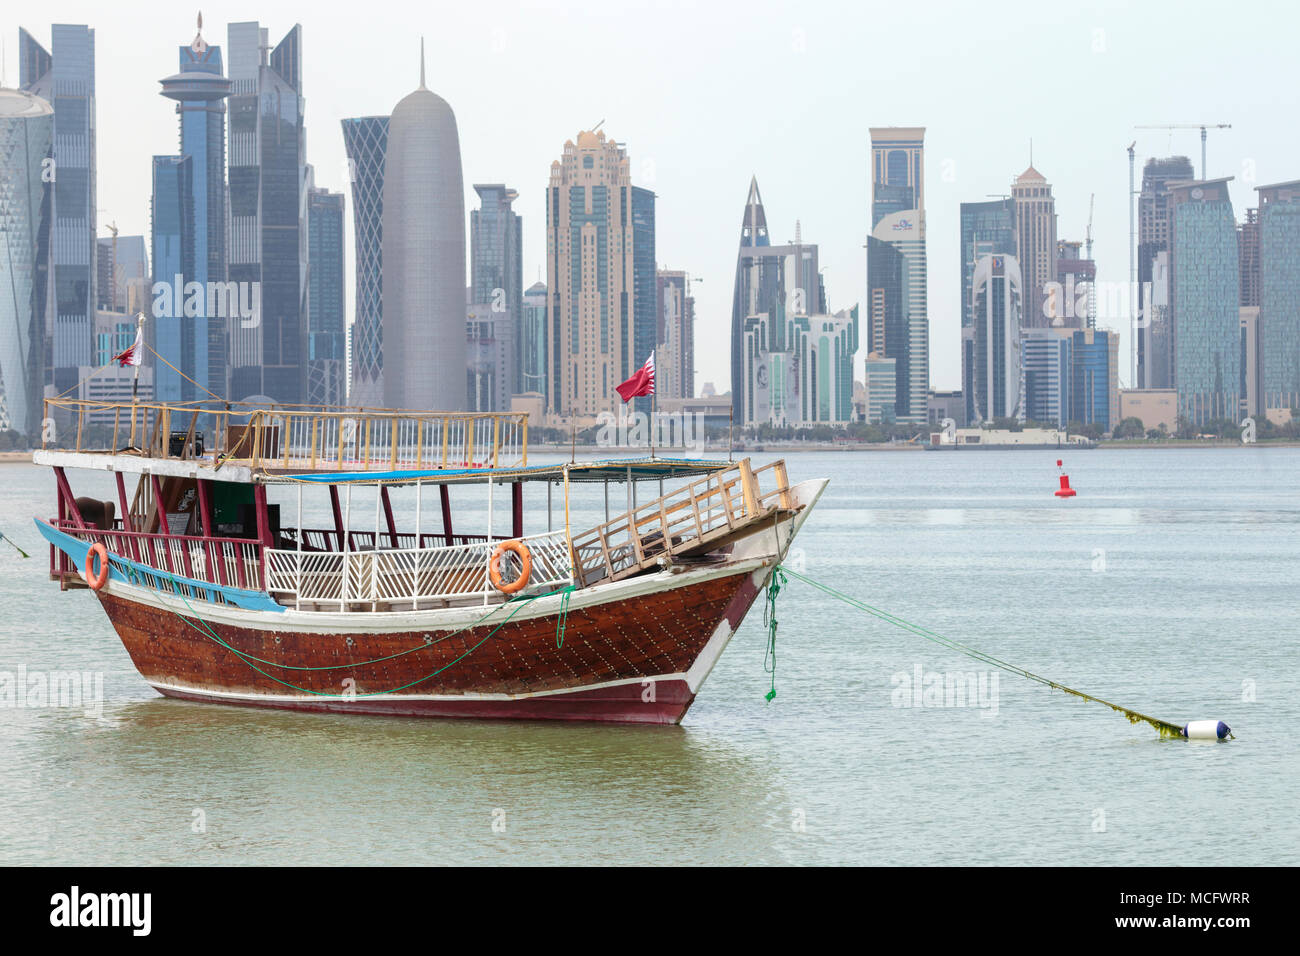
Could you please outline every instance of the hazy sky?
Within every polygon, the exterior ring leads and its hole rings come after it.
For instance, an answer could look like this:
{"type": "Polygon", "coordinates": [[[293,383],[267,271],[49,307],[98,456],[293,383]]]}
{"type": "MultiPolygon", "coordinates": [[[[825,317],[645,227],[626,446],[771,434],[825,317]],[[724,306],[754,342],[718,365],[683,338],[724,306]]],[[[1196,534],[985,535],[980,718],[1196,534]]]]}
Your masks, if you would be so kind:
{"type": "MultiPolygon", "coordinates": [[[[1094,249],[1100,281],[1125,282],[1128,275],[1127,144],[1138,140],[1138,178],[1146,157],[1185,153],[1200,168],[1199,132],[1134,130],[1135,124],[1232,123],[1209,134],[1209,177],[1236,176],[1231,193],[1237,215],[1255,203],[1254,186],[1300,177],[1295,4],[1149,0],[1140,3],[962,2],[591,2],[361,3],[264,1],[202,7],[206,39],[227,48],[226,23],[257,18],[277,43],[296,21],[302,23],[308,154],[319,185],[343,190],[346,176],[340,118],[385,113],[418,84],[419,36],[426,37],[428,86],[450,102],[459,121],[467,210],[476,206],[474,182],[504,182],[520,191],[516,208],[524,218],[525,288],[544,266],[544,194],[550,166],[566,140],[597,123],[629,149],[634,182],[657,191],[657,259],[697,276],[697,384],[728,385],[730,304],[740,220],[751,174],[757,175],[774,243],[792,238],[798,218],[805,241],[819,244],[830,308],[846,308],[865,299],[865,236],[869,228],[869,126],[925,125],[932,385],[959,388],[959,203],[1004,193],[1028,164],[1032,137],[1034,164],[1055,188],[1059,236],[1083,240],[1091,192],[1096,194],[1094,249]]],[[[156,81],[176,71],[177,46],[193,38],[196,11],[160,0],[115,4],[57,0],[39,7],[7,3],[0,19],[8,86],[16,82],[18,26],[48,44],[51,22],[87,23],[96,29],[100,224],[115,220],[123,234],[148,233],[150,156],[178,149],[177,117],[156,81]]],[[[1121,384],[1128,385],[1127,315],[1098,321],[1122,329],[1121,384]]],[[[348,272],[349,318],[355,285],[348,272]]]]}

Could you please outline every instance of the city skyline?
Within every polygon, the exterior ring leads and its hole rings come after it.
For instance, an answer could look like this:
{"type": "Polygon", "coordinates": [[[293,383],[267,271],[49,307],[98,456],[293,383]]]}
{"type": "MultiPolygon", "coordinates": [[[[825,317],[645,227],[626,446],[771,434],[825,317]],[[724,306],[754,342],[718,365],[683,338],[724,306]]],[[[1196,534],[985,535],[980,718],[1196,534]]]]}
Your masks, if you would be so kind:
{"type": "MultiPolygon", "coordinates": [[[[875,94],[870,79],[833,66],[864,35],[862,13],[834,14],[772,4],[774,27],[735,22],[726,8],[700,10],[700,36],[672,39],[690,52],[722,56],[718,82],[702,85],[666,73],[648,94],[631,81],[590,89],[550,80],[534,68],[542,36],[569,56],[583,48],[543,12],[490,4],[473,12],[450,11],[440,33],[405,11],[376,9],[360,30],[282,3],[267,2],[255,14],[280,31],[300,20],[307,36],[303,86],[311,92],[306,137],[318,184],[339,192],[347,187],[339,120],[385,109],[409,88],[398,47],[406,40],[414,57],[421,31],[429,37],[431,79],[459,109],[467,181],[510,182],[521,192],[515,209],[534,226],[544,221],[544,177],[556,140],[607,115],[634,151],[633,181],[662,195],[657,237],[661,263],[688,264],[698,282],[698,383],[726,387],[735,197],[755,174],[769,194],[782,196],[784,230],[774,242],[791,240],[795,218],[820,242],[834,309],[865,298],[864,224],[843,211],[869,203],[867,125],[911,122],[926,123],[932,386],[958,388],[960,294],[949,264],[957,259],[959,204],[1006,191],[1034,145],[1034,163],[1055,186],[1061,235],[1081,237],[1090,193],[1097,192],[1095,253],[1102,282],[1127,280],[1127,142],[1137,139],[1139,158],[1197,153],[1197,133],[1134,131],[1133,125],[1201,119],[1233,122],[1233,129],[1210,131],[1209,176],[1233,174],[1233,206],[1253,207],[1253,185],[1290,180],[1297,135],[1270,121],[1268,104],[1229,99],[1197,66],[1196,48],[1172,43],[1164,34],[1168,4],[1083,17],[1050,48],[1021,50],[1045,68],[1106,80],[1093,95],[1093,115],[1104,118],[1084,127],[1058,108],[1054,89],[1027,90],[1022,111],[993,119],[944,100],[943,51],[1009,43],[976,15],[956,4],[936,29],[932,48],[880,55],[882,73],[906,61],[917,82],[875,94]],[[799,114],[782,120],[776,136],[739,92],[744,83],[726,78],[730,58],[749,58],[756,46],[780,63],[800,64],[799,79],[772,106],[799,114]],[[802,153],[789,142],[839,127],[844,146],[818,161],[827,172],[810,180],[802,153]],[[1143,102],[1134,97],[1153,54],[1167,58],[1171,82],[1143,102]],[[710,136],[709,183],[696,182],[696,140],[710,136]],[[502,111],[522,88],[555,107],[502,111]],[[335,65],[345,56],[366,63],[367,84],[357,85],[335,65]],[[861,126],[847,129],[826,121],[851,102],[861,126]],[[735,35],[736,50],[710,51],[722,29],[735,35]],[[1253,184],[1241,178],[1246,160],[1255,164],[1253,184]],[[491,54],[499,69],[482,70],[483,54],[491,54]]],[[[99,102],[123,105],[157,95],[158,65],[174,58],[177,31],[193,28],[193,13],[154,3],[110,22],[92,3],[67,3],[55,12],[61,22],[85,22],[98,30],[99,102]],[[130,47],[129,60],[103,53],[130,47]]],[[[128,126],[100,122],[101,219],[116,220],[124,234],[147,234],[148,169],[137,168],[141,142],[174,142],[175,117],[153,110],[128,126]]],[[[1238,77],[1268,87],[1268,49],[1277,41],[1242,22],[1205,46],[1223,50],[1238,77]]],[[[21,25],[44,43],[50,35],[45,20],[12,18],[5,28],[10,87],[17,77],[13,38],[21,25]]],[[[650,69],[663,28],[650,19],[644,35],[626,51],[640,69],[650,69]]],[[[524,282],[537,281],[545,241],[536,228],[524,232],[524,282]]],[[[209,10],[207,32],[220,37],[237,12],[209,10]]],[[[990,61],[990,81],[1007,81],[1020,69],[990,61]]],[[[600,38],[621,27],[597,16],[589,26],[600,38]]],[[[1030,21],[1048,16],[1025,4],[1030,21]]]]}

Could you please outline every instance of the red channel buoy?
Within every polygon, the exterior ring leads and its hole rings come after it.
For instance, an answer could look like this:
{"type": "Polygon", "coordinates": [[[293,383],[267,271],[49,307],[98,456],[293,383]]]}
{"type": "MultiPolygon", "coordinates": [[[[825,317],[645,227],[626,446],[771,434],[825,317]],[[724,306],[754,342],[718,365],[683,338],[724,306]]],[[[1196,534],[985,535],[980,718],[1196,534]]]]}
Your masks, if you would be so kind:
{"type": "Polygon", "coordinates": [[[1056,465],[1062,469],[1059,479],[1060,487],[1054,492],[1055,496],[1062,498],[1072,497],[1076,495],[1076,491],[1070,487],[1068,475],[1064,473],[1062,460],[1057,460],[1056,465]]]}

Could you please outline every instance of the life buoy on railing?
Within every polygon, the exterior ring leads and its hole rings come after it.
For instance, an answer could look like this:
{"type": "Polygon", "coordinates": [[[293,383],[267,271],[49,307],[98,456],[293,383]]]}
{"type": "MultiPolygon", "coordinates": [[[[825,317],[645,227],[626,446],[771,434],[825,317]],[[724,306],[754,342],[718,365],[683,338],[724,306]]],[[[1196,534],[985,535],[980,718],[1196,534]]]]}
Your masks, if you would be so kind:
{"type": "Polygon", "coordinates": [[[518,538],[499,543],[492,554],[489,566],[489,577],[493,587],[505,594],[513,594],[525,588],[531,575],[531,554],[527,546],[518,538]],[[520,575],[513,581],[504,584],[500,568],[500,561],[506,552],[512,552],[518,557],[521,564],[520,575]]]}
{"type": "Polygon", "coordinates": [[[97,591],[101,589],[108,579],[109,575],[109,565],[107,551],[103,544],[96,542],[89,549],[87,553],[84,570],[87,583],[91,589],[97,591]],[[98,557],[99,571],[95,571],[95,557],[98,557]]]}

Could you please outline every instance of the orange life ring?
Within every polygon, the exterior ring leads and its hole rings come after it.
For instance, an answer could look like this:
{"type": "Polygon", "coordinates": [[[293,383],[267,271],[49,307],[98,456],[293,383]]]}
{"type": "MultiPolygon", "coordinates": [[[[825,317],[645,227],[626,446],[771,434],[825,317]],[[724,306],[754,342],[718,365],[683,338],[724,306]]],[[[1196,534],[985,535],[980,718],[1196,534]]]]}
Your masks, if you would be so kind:
{"type": "Polygon", "coordinates": [[[504,594],[513,594],[525,588],[530,578],[532,564],[530,550],[521,540],[513,539],[499,543],[493,553],[489,565],[489,577],[492,585],[504,594]],[[517,555],[521,563],[521,570],[518,578],[509,583],[503,583],[500,567],[500,560],[508,550],[517,555]]]}
{"type": "Polygon", "coordinates": [[[87,583],[91,589],[96,591],[100,590],[107,581],[109,576],[109,565],[107,552],[105,546],[101,543],[96,542],[89,549],[87,553],[84,570],[87,583]],[[99,559],[99,573],[94,572],[94,559],[97,555],[99,559]]]}

